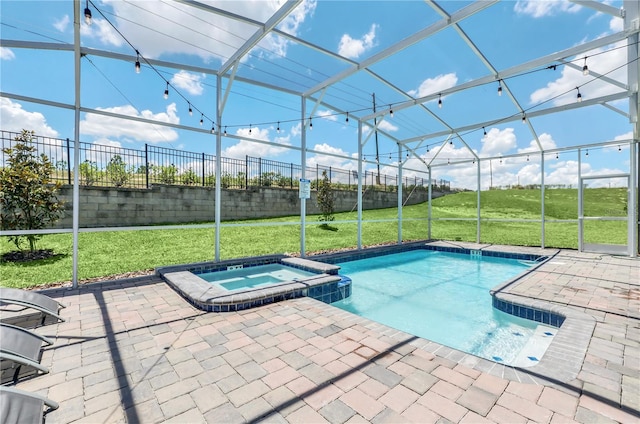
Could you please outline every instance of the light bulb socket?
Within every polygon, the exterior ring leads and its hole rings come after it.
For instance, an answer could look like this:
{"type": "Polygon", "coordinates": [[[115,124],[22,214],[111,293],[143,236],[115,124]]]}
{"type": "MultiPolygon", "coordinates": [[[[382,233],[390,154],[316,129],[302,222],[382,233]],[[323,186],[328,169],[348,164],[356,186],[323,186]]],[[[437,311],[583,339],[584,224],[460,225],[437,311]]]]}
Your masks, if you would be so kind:
{"type": "Polygon", "coordinates": [[[141,70],[141,66],[139,61],[137,60],[135,63],[135,71],[138,75],[139,74],[141,70]]]}
{"type": "Polygon", "coordinates": [[[87,6],[84,10],[85,21],[87,25],[91,25],[92,21],[92,13],[91,11],[87,6]]]}

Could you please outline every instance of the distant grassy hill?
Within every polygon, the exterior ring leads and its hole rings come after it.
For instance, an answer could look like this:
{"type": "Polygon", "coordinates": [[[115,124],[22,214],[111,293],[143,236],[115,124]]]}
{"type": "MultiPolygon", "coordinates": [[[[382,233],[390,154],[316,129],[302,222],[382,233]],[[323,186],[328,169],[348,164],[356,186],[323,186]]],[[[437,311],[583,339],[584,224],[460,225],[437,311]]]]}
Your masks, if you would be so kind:
{"type": "MultiPolygon", "coordinates": [[[[484,191],[480,193],[481,219],[541,219],[541,190],[526,190],[510,189],[484,191]]],[[[540,245],[541,241],[540,223],[490,222],[483,222],[481,226],[481,241],[488,243],[499,243],[521,245],[540,245]]],[[[598,188],[586,190],[584,194],[585,216],[627,216],[627,190],[623,188],[598,188]]],[[[461,192],[432,200],[433,218],[477,218],[477,192],[461,192]]],[[[545,217],[546,221],[561,220],[576,220],[578,216],[578,189],[546,189],[545,194],[545,217]]],[[[586,240],[590,242],[618,244],[626,244],[626,222],[587,222],[585,226],[586,240]]],[[[554,247],[577,248],[578,240],[578,227],[576,223],[567,223],[545,222],[545,246],[554,247]]],[[[432,237],[437,238],[470,241],[475,241],[476,224],[457,221],[436,221],[432,228],[432,237]]]]}

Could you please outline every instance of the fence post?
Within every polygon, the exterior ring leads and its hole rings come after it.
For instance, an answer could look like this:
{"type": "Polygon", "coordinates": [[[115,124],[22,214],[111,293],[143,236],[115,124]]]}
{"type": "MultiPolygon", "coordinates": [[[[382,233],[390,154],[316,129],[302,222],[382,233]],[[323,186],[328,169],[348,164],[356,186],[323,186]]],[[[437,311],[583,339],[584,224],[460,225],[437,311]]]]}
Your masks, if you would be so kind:
{"type": "Polygon", "coordinates": [[[205,184],[205,154],[206,153],[202,152],[202,185],[204,188],[205,184]]]}
{"type": "Polygon", "coordinates": [[[331,185],[332,181],[332,168],[330,165],[329,170],[329,182],[331,185]]]}
{"type": "Polygon", "coordinates": [[[148,146],[145,142],[145,184],[147,189],[149,189],[149,167],[148,150],[148,146]]]}
{"type": "Polygon", "coordinates": [[[319,167],[317,163],[316,165],[316,189],[318,189],[319,173],[319,167]]]}
{"type": "Polygon", "coordinates": [[[259,157],[258,160],[258,182],[259,187],[262,187],[262,164],[261,157],[259,157]]]}
{"type": "Polygon", "coordinates": [[[248,161],[248,155],[245,155],[245,189],[248,189],[248,176],[249,172],[248,161]]]}
{"type": "Polygon", "coordinates": [[[68,180],[68,184],[71,185],[71,169],[70,150],[70,145],[69,138],[66,139],[67,143],[67,147],[66,145],[67,151],[67,162],[68,180]]]}
{"type": "Polygon", "coordinates": [[[293,163],[290,163],[290,188],[293,188],[293,163]]]}

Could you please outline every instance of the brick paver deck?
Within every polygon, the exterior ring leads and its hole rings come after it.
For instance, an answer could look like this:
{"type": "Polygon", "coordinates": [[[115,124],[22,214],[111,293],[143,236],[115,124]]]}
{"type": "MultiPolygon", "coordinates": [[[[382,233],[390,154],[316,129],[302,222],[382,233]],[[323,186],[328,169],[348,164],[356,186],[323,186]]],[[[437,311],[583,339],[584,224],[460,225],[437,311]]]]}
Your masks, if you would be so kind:
{"type": "MultiPolygon", "coordinates": [[[[47,423],[154,423],[158,422],[199,423],[271,422],[478,423],[640,422],[640,261],[635,259],[550,250],[555,258],[505,289],[512,295],[556,303],[593,316],[597,322],[577,377],[567,382],[537,376],[524,382],[507,367],[499,375],[481,370],[457,351],[446,348],[430,351],[428,342],[308,298],[291,300],[240,312],[206,313],[194,308],[157,277],[122,280],[81,286],[78,290],[62,288],[45,292],[68,306],[62,312],[67,322],[40,327],[37,332],[55,339],[55,344],[45,349],[41,362],[52,371],[48,374],[20,382],[16,387],[40,393],[60,403],[60,408],[47,416],[47,423]]],[[[538,253],[538,248],[491,247],[538,253]]]]}

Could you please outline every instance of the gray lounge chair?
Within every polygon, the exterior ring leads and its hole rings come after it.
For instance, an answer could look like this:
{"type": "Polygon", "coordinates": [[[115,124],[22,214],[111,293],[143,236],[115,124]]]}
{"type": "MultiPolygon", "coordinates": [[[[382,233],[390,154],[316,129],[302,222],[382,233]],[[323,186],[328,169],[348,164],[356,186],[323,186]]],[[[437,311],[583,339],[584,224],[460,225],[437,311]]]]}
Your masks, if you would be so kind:
{"type": "Polygon", "coordinates": [[[48,369],[40,364],[42,344],[51,345],[52,341],[29,330],[16,326],[0,323],[0,383],[4,384],[11,381],[15,382],[20,378],[41,373],[49,373],[48,369]]]}
{"type": "Polygon", "coordinates": [[[59,407],[58,403],[35,393],[28,392],[11,387],[0,386],[0,422],[4,424],[43,424],[45,415],[59,407]]]}
{"type": "MultiPolygon", "coordinates": [[[[47,321],[59,322],[64,320],[59,314],[60,309],[64,308],[65,306],[48,296],[32,291],[10,288],[0,288],[0,305],[10,306],[12,305],[20,307],[20,309],[10,309],[14,312],[20,312],[29,309],[33,309],[39,313],[38,321],[35,326],[40,325],[44,325],[47,321]]],[[[17,323],[17,321],[13,321],[10,323],[17,323]]]]}

